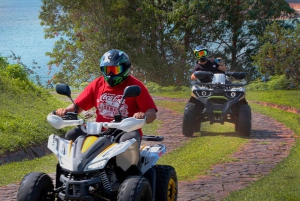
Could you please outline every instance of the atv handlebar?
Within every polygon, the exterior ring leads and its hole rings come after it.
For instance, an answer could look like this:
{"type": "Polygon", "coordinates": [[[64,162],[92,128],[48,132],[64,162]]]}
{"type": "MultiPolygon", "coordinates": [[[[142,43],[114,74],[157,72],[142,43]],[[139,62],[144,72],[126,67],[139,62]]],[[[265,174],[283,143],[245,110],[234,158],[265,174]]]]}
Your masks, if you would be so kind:
{"type": "MultiPolygon", "coordinates": [[[[86,123],[86,127],[84,126],[81,127],[83,131],[89,134],[100,134],[102,130],[102,127],[107,128],[114,128],[122,130],[126,132],[128,132],[142,128],[146,123],[146,118],[142,119],[137,119],[133,117],[128,118],[124,119],[120,122],[88,122],[86,123]]],[[[69,126],[76,126],[85,124],[83,119],[73,120],[71,120],[65,119],[56,115],[50,114],[47,117],[47,121],[48,121],[50,125],[57,129],[60,129],[69,126]]]]}
{"type": "Polygon", "coordinates": [[[247,85],[245,84],[217,84],[207,83],[203,83],[199,81],[194,81],[193,80],[192,85],[197,85],[210,86],[215,87],[220,86],[235,87],[242,87],[247,85]]]}

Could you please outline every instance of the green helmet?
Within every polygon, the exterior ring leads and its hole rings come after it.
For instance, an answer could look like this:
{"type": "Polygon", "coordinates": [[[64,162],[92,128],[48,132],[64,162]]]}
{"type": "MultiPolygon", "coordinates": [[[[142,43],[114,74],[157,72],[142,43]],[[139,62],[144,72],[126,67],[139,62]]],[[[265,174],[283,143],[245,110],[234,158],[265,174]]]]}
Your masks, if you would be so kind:
{"type": "Polygon", "coordinates": [[[104,54],[100,60],[100,68],[104,76],[106,82],[112,87],[117,85],[124,81],[129,75],[130,73],[130,69],[131,63],[128,56],[125,52],[116,49],[112,49],[104,54]]]}
{"type": "Polygon", "coordinates": [[[201,45],[197,46],[194,50],[194,54],[195,58],[201,61],[205,61],[207,60],[208,52],[207,48],[205,46],[201,45]]]}

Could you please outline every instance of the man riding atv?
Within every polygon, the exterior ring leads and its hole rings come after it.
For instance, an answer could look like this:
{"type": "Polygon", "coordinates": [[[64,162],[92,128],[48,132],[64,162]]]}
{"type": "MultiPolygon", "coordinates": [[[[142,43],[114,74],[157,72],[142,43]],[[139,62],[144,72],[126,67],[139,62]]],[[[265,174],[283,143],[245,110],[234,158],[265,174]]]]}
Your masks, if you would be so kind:
{"type": "Polygon", "coordinates": [[[226,78],[230,77],[238,80],[245,79],[246,73],[242,72],[226,72],[227,68],[221,58],[214,59],[207,59],[208,52],[206,47],[200,45],[195,48],[194,52],[194,56],[199,60],[195,66],[193,74],[191,75],[192,85],[192,90],[191,97],[186,105],[183,118],[182,131],[183,135],[189,137],[193,136],[193,133],[200,131],[201,123],[209,121],[212,124],[217,123],[224,124],[224,122],[229,122],[235,124],[235,131],[239,133],[240,135],[249,136],[251,132],[251,123],[252,119],[251,114],[251,109],[245,98],[245,84],[233,84],[226,78]]]}
{"type": "Polygon", "coordinates": [[[225,67],[224,63],[220,57],[216,58],[215,60],[207,58],[208,54],[208,51],[206,47],[202,45],[200,45],[195,48],[194,53],[195,58],[198,60],[195,66],[194,67],[194,71],[192,75],[191,76],[191,80],[195,80],[198,79],[194,76],[194,72],[197,71],[209,71],[215,73],[225,73],[227,70],[226,65],[225,67]]]}

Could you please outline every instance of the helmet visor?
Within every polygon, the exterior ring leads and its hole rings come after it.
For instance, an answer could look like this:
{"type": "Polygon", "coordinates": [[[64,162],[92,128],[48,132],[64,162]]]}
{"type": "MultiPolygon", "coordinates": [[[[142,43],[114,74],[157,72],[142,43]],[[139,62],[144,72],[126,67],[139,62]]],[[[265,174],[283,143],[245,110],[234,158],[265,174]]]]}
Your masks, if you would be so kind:
{"type": "Polygon", "coordinates": [[[206,55],[208,54],[206,50],[202,50],[200,51],[195,51],[195,57],[199,59],[204,56],[208,56],[206,55]]]}
{"type": "Polygon", "coordinates": [[[102,66],[100,67],[102,72],[106,75],[113,74],[113,75],[117,75],[123,72],[123,70],[124,70],[122,65],[117,65],[119,66],[102,66]]]}

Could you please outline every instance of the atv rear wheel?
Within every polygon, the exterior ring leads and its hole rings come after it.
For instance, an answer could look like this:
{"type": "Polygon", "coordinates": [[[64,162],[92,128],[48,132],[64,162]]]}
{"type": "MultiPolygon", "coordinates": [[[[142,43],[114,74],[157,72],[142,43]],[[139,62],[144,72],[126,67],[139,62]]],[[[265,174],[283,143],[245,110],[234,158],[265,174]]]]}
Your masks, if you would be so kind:
{"type": "Polygon", "coordinates": [[[54,187],[52,180],[49,175],[46,174],[41,172],[33,172],[26,175],[25,176],[21,182],[17,194],[17,201],[54,201],[55,197],[53,193],[50,191],[53,191],[54,187]]]}
{"type": "Polygon", "coordinates": [[[251,132],[252,120],[251,109],[249,105],[241,105],[240,109],[239,110],[239,114],[238,121],[236,125],[237,129],[236,129],[239,133],[239,135],[246,136],[250,136],[251,132]]]}
{"type": "Polygon", "coordinates": [[[151,186],[148,180],[145,178],[141,176],[131,176],[124,180],[124,182],[120,185],[117,198],[117,201],[135,201],[139,200],[140,201],[152,201],[152,191],[151,186]]]}
{"type": "Polygon", "coordinates": [[[155,200],[164,201],[175,201],[177,200],[178,190],[178,184],[177,177],[175,169],[171,166],[161,165],[154,166],[154,167],[156,171],[156,179],[155,200]]]}
{"type": "Polygon", "coordinates": [[[190,102],[188,102],[185,107],[183,118],[182,131],[183,135],[187,137],[192,137],[194,132],[199,131],[200,131],[201,125],[200,121],[199,120],[200,117],[198,116],[200,115],[202,111],[199,110],[201,110],[200,107],[198,107],[196,103],[190,102]]]}

